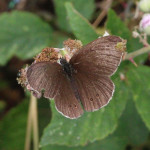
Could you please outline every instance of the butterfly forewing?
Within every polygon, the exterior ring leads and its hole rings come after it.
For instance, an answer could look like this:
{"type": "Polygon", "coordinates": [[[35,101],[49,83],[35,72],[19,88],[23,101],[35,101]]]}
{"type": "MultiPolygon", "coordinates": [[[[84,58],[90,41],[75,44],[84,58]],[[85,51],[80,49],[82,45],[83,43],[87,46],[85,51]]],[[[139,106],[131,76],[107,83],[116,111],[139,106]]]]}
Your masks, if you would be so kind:
{"type": "Polygon", "coordinates": [[[44,94],[43,96],[47,98],[52,98],[56,95],[58,91],[60,86],[59,81],[60,83],[60,75],[61,77],[60,71],[62,74],[62,69],[60,65],[58,63],[46,62],[39,62],[34,64],[33,64],[28,68],[27,75],[28,82],[31,88],[33,88],[35,94],[35,92],[37,92],[41,93],[42,91],[43,90],[44,90],[44,94]]]}
{"type": "Polygon", "coordinates": [[[107,36],[98,39],[90,43],[85,46],[74,55],[70,61],[70,62],[75,69],[81,72],[86,73],[93,72],[97,74],[105,75],[110,76],[115,72],[120,63],[123,54],[124,53],[116,49],[116,47],[117,43],[122,41],[119,37],[115,36],[107,36]]]}

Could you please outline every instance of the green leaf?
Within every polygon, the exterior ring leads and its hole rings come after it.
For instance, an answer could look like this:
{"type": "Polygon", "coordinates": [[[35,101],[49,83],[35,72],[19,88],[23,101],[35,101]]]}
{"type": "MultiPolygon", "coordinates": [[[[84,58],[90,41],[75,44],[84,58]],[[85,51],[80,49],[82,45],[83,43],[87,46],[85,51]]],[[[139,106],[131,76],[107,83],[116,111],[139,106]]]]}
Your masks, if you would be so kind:
{"type": "Polygon", "coordinates": [[[54,0],[55,9],[58,19],[57,17],[58,21],[57,19],[60,28],[63,30],[68,31],[66,32],[70,31],[69,25],[68,22],[66,15],[67,17],[67,15],[65,7],[65,3],[68,2],[69,2],[73,3],[74,7],[87,19],[91,19],[93,13],[95,9],[94,2],[94,0],[86,0],[86,3],[85,0],[54,0]]]}
{"type": "Polygon", "coordinates": [[[125,144],[123,137],[122,139],[114,136],[110,136],[112,137],[109,137],[103,140],[92,143],[89,144],[83,147],[80,146],[76,147],[58,146],[60,145],[49,145],[42,148],[41,150],[100,150],[98,149],[103,150],[123,150],[125,148],[126,142],[125,144]]]}
{"type": "Polygon", "coordinates": [[[83,146],[71,147],[59,145],[47,145],[41,148],[43,149],[40,150],[60,150],[58,149],[65,150],[98,150],[96,149],[105,150],[121,150],[125,149],[125,148],[128,143],[128,141],[126,137],[118,134],[119,131],[119,134],[122,129],[119,126],[115,132],[104,139],[102,140],[91,143],[86,144],[88,145],[83,146]]]}
{"type": "Polygon", "coordinates": [[[134,39],[132,36],[132,33],[123,22],[111,8],[108,12],[108,16],[107,20],[106,27],[111,33],[111,34],[119,36],[127,40],[127,52],[131,52],[136,50],[142,47],[142,44],[138,42],[140,41],[138,39],[134,39]]]}
{"type": "Polygon", "coordinates": [[[117,125],[117,121],[125,107],[126,101],[128,97],[128,91],[124,84],[120,81],[116,83],[116,91],[114,96],[110,103],[105,107],[95,112],[85,112],[83,116],[78,119],[72,120],[66,118],[56,111],[55,106],[54,108],[54,103],[52,103],[52,113],[53,115],[51,123],[45,129],[40,143],[41,147],[51,144],[55,144],[73,146],[84,145],[88,142],[94,142],[95,140],[99,140],[104,138],[114,131],[117,125]],[[121,96],[124,95],[124,97],[121,96]]]}
{"type": "Polygon", "coordinates": [[[138,113],[136,109],[133,101],[131,100],[133,99],[129,99],[124,112],[119,121],[119,124],[115,135],[121,139],[124,138],[126,142],[127,143],[133,145],[139,145],[145,142],[148,138],[149,133],[148,130],[141,119],[139,114],[138,113]]]}
{"type": "Polygon", "coordinates": [[[24,12],[14,11],[10,13],[3,13],[0,17],[0,65],[5,65],[7,62],[13,55],[17,55],[18,57],[22,59],[26,59],[31,58],[41,51],[44,47],[48,46],[51,40],[51,38],[52,30],[48,24],[44,22],[37,16],[31,13],[27,12],[24,12]]]}
{"type": "Polygon", "coordinates": [[[53,42],[52,40],[51,45],[53,45],[53,47],[60,48],[64,47],[63,46],[63,43],[64,41],[70,39],[68,38],[72,38],[68,36],[59,32],[54,32],[53,35],[53,42]]]}
{"type": "MultiPolygon", "coordinates": [[[[123,114],[123,115],[119,121],[119,125],[113,134],[110,135],[104,139],[99,141],[97,141],[93,143],[89,143],[85,146],[70,147],[57,145],[49,145],[42,147],[42,150],[60,150],[58,149],[65,150],[98,150],[96,149],[105,150],[121,150],[125,149],[126,146],[129,142],[128,137],[126,135],[126,130],[128,126],[126,128],[126,124],[130,124],[130,119],[126,118],[127,119],[125,124],[124,124],[122,128],[122,124],[125,123],[121,121],[125,119],[124,117],[123,117],[128,110],[128,108],[127,106],[123,114]],[[125,132],[123,128],[125,127],[125,132]]],[[[133,121],[135,120],[131,121],[131,124],[133,121]]],[[[132,117],[134,117],[133,114],[132,117]]],[[[139,131],[142,132],[142,131],[143,130],[139,131]]],[[[135,108],[134,109],[135,111],[135,108]]]]}
{"type": "Polygon", "coordinates": [[[150,68],[145,66],[141,66],[136,68],[136,67],[131,69],[127,74],[128,81],[129,86],[132,91],[132,96],[134,101],[136,105],[136,107],[139,113],[149,130],[150,130],[150,68]]]}
{"type": "MultiPolygon", "coordinates": [[[[25,139],[27,122],[28,108],[28,100],[24,100],[23,102],[16,107],[11,109],[5,117],[1,120],[0,125],[0,149],[5,150],[23,150],[24,148],[25,139]]],[[[38,100],[38,113],[39,127],[39,131],[41,137],[43,130],[47,125],[50,121],[51,117],[51,113],[48,100],[43,98],[42,98],[38,100]]]]}
{"type": "Polygon", "coordinates": [[[87,21],[89,20],[87,20],[76,11],[71,3],[67,2],[65,6],[66,6],[67,13],[70,25],[73,32],[77,39],[81,40],[84,43],[82,44],[86,44],[98,38],[98,36],[96,32],[89,22],[87,21]]]}
{"type": "Polygon", "coordinates": [[[149,133],[147,129],[141,119],[134,105],[133,101],[129,100],[128,99],[128,103],[124,112],[123,113],[123,114],[119,120],[119,124],[115,132],[104,139],[100,141],[97,141],[93,143],[89,143],[89,144],[83,147],[80,146],[76,147],[71,147],[55,145],[48,145],[42,148],[42,150],[60,150],[58,149],[65,150],[94,150],[98,149],[103,150],[121,150],[125,149],[126,146],[130,144],[130,145],[137,146],[143,143],[148,139],[148,135],[149,133]]]}
{"type": "Polygon", "coordinates": [[[6,102],[4,100],[0,99],[0,115],[3,111],[4,113],[4,111],[6,107],[6,102]]]}
{"type": "Polygon", "coordinates": [[[24,100],[21,104],[14,108],[10,110],[6,116],[1,120],[0,125],[0,149],[5,150],[20,150],[24,149],[25,135],[26,129],[26,125],[28,106],[28,101],[26,100],[24,100]]]}

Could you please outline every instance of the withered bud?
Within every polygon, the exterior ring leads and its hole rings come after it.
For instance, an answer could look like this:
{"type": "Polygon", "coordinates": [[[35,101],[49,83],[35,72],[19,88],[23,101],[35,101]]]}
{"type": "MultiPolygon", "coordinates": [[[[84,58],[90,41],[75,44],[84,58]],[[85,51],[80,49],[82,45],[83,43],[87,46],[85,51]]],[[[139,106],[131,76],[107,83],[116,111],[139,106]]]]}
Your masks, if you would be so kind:
{"type": "Polygon", "coordinates": [[[133,37],[135,38],[139,37],[139,33],[137,31],[133,31],[132,34],[133,37]]]}
{"type": "Polygon", "coordinates": [[[56,62],[58,59],[58,53],[54,48],[46,47],[48,48],[44,48],[41,53],[37,55],[34,59],[35,59],[35,62],[42,62],[47,61],[56,62]]]}
{"type": "Polygon", "coordinates": [[[27,80],[26,75],[28,67],[28,65],[26,65],[26,67],[21,69],[20,71],[19,69],[19,77],[17,79],[19,85],[20,83],[22,87],[26,87],[28,83],[27,80]]]}
{"type": "Polygon", "coordinates": [[[83,46],[81,41],[79,40],[75,40],[69,39],[63,42],[64,48],[68,51],[71,56],[73,56],[74,53],[78,51],[78,50],[82,48],[82,46],[83,46]]]}
{"type": "Polygon", "coordinates": [[[127,51],[126,50],[126,45],[127,41],[122,39],[122,41],[117,43],[116,47],[115,48],[120,51],[123,52],[127,51]]]}

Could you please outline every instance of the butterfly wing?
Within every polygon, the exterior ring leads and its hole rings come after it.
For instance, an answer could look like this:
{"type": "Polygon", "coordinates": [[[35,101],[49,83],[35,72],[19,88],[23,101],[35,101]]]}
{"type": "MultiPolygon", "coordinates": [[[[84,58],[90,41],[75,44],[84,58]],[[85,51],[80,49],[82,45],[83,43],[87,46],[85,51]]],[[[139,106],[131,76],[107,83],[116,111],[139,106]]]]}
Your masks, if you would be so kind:
{"type": "Polygon", "coordinates": [[[44,94],[42,95],[46,98],[54,98],[56,107],[59,112],[65,116],[71,118],[75,118],[79,117],[83,113],[83,109],[81,107],[79,102],[76,98],[72,89],[71,84],[69,80],[65,75],[63,71],[61,66],[57,63],[47,62],[39,62],[34,64],[33,64],[28,68],[27,73],[27,77],[28,83],[30,87],[33,91],[33,93],[37,98],[37,94],[41,96],[40,92],[41,94],[42,89],[44,89],[44,94]]]}
{"type": "Polygon", "coordinates": [[[78,92],[80,96],[80,99],[85,110],[88,111],[94,111],[106,105],[110,100],[112,98],[115,86],[109,77],[115,72],[117,68],[120,63],[123,53],[115,48],[118,42],[122,42],[122,39],[116,36],[107,36],[98,39],[85,46],[76,54],[71,58],[70,63],[76,72],[73,74],[73,78],[74,78],[77,84],[78,92]]]}
{"type": "Polygon", "coordinates": [[[63,85],[61,89],[60,89],[58,94],[57,94],[55,98],[54,96],[55,102],[55,103],[57,110],[65,116],[72,119],[80,117],[83,113],[83,110],[80,103],[75,96],[75,94],[72,88],[72,86],[70,80],[67,79],[65,75],[62,75],[60,84],[63,85]]]}
{"type": "Polygon", "coordinates": [[[42,95],[46,98],[53,98],[56,94],[57,93],[60,86],[59,84],[60,76],[59,72],[61,72],[61,68],[62,69],[60,65],[54,62],[55,63],[49,62],[37,62],[39,63],[35,63],[30,66],[27,71],[27,77],[28,83],[30,86],[31,90],[33,90],[35,96],[37,95],[41,95],[42,90],[44,90],[44,95],[42,95]]]}
{"type": "Polygon", "coordinates": [[[81,102],[83,106],[86,111],[94,111],[99,109],[107,104],[111,99],[113,95],[114,90],[114,86],[113,82],[108,78],[110,77],[104,76],[96,76],[90,74],[76,73],[78,74],[74,75],[74,79],[75,79],[78,90],[78,91],[80,98],[81,102]]]}
{"type": "Polygon", "coordinates": [[[70,62],[75,69],[81,72],[84,70],[84,74],[85,73],[93,72],[94,74],[98,74],[110,76],[115,72],[121,61],[121,60],[123,53],[122,51],[118,50],[117,51],[116,45],[117,47],[117,43],[122,42],[122,40],[120,37],[114,36],[107,36],[105,37],[99,38],[96,40],[90,43],[85,46],[80,50],[71,58],[70,62]]]}

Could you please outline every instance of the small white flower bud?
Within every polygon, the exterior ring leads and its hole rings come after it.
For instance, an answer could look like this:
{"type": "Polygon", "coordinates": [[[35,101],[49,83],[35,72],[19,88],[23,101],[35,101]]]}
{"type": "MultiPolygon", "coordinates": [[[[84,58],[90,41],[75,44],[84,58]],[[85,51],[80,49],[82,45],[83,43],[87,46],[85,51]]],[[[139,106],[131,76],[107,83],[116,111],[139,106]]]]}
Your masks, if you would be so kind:
{"type": "Polygon", "coordinates": [[[150,0],[142,0],[139,2],[139,6],[140,10],[147,13],[150,12],[150,0]]]}
{"type": "Polygon", "coordinates": [[[139,37],[139,33],[137,31],[133,31],[132,34],[133,37],[135,38],[139,37]]]}

